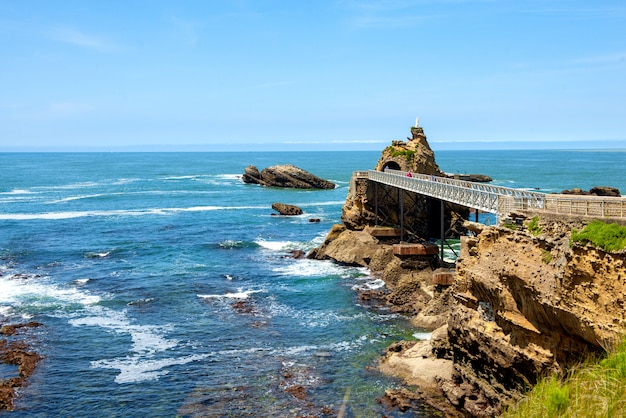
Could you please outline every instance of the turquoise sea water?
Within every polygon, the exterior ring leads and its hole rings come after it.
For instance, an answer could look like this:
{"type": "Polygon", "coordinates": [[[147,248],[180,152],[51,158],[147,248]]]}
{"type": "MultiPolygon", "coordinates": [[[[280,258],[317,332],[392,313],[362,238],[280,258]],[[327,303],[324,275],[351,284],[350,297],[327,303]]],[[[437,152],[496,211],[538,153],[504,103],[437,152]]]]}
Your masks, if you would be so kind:
{"type": "MultiPolygon", "coordinates": [[[[365,270],[287,256],[290,249],[308,250],[319,245],[332,225],[338,222],[352,171],[374,168],[380,152],[238,153],[100,153],[0,154],[0,276],[0,314],[5,322],[37,321],[44,325],[28,332],[29,341],[45,357],[25,389],[21,390],[13,416],[292,416],[339,411],[344,403],[347,417],[376,417],[385,413],[374,400],[397,383],[370,369],[383,349],[393,341],[413,337],[407,319],[380,308],[361,306],[355,292],[359,288],[374,288],[382,284],[365,270]],[[318,191],[284,190],[242,184],[240,176],[249,163],[261,168],[288,162],[336,183],[337,189],[318,191]],[[298,217],[271,216],[274,201],[302,206],[306,214],[298,217]],[[301,400],[284,389],[301,386],[307,395],[301,400]]],[[[626,191],[625,152],[541,151],[443,151],[435,154],[443,171],[491,175],[495,184],[549,191],[606,184],[626,191]]],[[[389,414],[389,416],[431,416],[427,411],[389,414]]]]}

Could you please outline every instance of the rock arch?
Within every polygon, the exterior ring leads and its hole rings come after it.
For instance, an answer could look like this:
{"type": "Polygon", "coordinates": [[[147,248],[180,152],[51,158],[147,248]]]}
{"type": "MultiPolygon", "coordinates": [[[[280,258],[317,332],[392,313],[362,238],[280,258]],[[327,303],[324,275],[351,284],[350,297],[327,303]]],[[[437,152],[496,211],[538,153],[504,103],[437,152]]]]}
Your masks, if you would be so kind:
{"type": "Polygon", "coordinates": [[[393,160],[389,160],[385,162],[384,163],[382,167],[382,171],[385,171],[386,169],[397,170],[402,170],[402,169],[401,165],[397,162],[393,160]]]}

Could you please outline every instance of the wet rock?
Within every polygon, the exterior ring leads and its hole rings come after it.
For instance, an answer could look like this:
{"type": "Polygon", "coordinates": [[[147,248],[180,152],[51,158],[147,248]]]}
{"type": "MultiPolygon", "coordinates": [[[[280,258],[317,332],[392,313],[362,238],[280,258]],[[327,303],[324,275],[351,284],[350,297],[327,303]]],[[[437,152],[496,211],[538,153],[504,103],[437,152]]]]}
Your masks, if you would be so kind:
{"type": "Polygon", "coordinates": [[[295,385],[285,388],[285,392],[286,392],[292,395],[296,398],[300,400],[304,400],[307,398],[307,394],[305,388],[301,385],[295,385]]]}
{"type": "Polygon", "coordinates": [[[232,309],[236,311],[237,313],[242,314],[256,314],[256,310],[248,301],[244,300],[240,300],[231,304],[232,309]]]}
{"type": "Polygon", "coordinates": [[[597,186],[590,189],[589,193],[593,195],[599,196],[616,197],[621,197],[621,193],[620,193],[619,189],[613,187],[603,186],[597,186]]]}
{"type": "Polygon", "coordinates": [[[30,350],[27,344],[22,341],[13,341],[9,343],[7,340],[0,340],[0,362],[6,364],[10,364],[18,366],[18,376],[0,381],[0,410],[13,410],[13,401],[16,395],[15,389],[25,386],[27,384],[27,380],[35,370],[37,365],[41,358],[41,356],[30,350]]]}
{"type": "Polygon", "coordinates": [[[563,190],[560,194],[579,195],[591,195],[595,196],[616,197],[621,197],[620,190],[616,188],[607,186],[594,186],[589,191],[585,191],[579,188],[574,188],[567,190],[563,190]]]}
{"type": "Polygon", "coordinates": [[[280,215],[289,216],[295,216],[302,215],[303,213],[302,209],[297,206],[293,205],[276,202],[272,204],[272,209],[276,210],[280,215]]]}
{"type": "Polygon", "coordinates": [[[242,179],[245,183],[254,184],[270,187],[298,188],[305,189],[331,189],[335,188],[335,184],[329,181],[320,178],[304,170],[292,165],[289,164],[285,165],[278,165],[263,169],[259,172],[258,168],[253,165],[246,167],[242,179]]]}
{"type": "Polygon", "coordinates": [[[304,257],[305,257],[306,253],[302,250],[298,250],[300,249],[296,250],[293,250],[289,251],[290,256],[295,259],[300,259],[304,257]]]}
{"type": "Polygon", "coordinates": [[[18,332],[18,329],[23,328],[33,328],[41,326],[43,324],[36,322],[32,321],[25,324],[17,324],[3,325],[0,329],[0,334],[10,336],[8,335],[13,335],[18,332]]]}

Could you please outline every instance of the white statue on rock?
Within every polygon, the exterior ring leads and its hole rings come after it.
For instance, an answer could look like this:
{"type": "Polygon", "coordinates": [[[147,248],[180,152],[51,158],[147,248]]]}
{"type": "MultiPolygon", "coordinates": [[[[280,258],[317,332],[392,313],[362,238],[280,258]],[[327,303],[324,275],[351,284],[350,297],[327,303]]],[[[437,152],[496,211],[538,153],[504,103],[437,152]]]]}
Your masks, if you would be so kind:
{"type": "Polygon", "coordinates": [[[419,119],[417,116],[415,122],[415,127],[419,127],[419,119]]]}

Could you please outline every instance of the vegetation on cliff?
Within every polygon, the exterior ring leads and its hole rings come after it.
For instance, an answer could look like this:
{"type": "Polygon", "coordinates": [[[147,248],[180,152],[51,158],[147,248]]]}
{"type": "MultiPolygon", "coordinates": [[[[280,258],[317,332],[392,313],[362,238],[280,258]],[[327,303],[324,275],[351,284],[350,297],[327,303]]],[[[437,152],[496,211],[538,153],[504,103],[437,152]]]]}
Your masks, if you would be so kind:
{"type": "Polygon", "coordinates": [[[389,146],[384,150],[389,152],[392,157],[400,157],[400,156],[404,157],[408,160],[410,160],[414,157],[415,153],[415,151],[413,150],[401,148],[396,148],[392,146],[389,146]]]}
{"type": "Polygon", "coordinates": [[[572,230],[571,241],[573,243],[579,243],[583,244],[590,243],[595,246],[603,249],[608,252],[618,251],[626,248],[626,227],[615,224],[616,223],[608,224],[601,221],[594,221],[586,226],[580,232],[576,230],[572,230]]]}
{"type": "Polygon", "coordinates": [[[542,379],[520,403],[503,414],[504,418],[561,417],[574,417],[578,418],[595,417],[621,417],[626,416],[626,339],[604,359],[596,363],[589,363],[571,372],[568,377],[563,381],[554,376],[542,379]]]}

